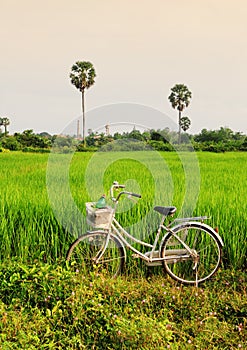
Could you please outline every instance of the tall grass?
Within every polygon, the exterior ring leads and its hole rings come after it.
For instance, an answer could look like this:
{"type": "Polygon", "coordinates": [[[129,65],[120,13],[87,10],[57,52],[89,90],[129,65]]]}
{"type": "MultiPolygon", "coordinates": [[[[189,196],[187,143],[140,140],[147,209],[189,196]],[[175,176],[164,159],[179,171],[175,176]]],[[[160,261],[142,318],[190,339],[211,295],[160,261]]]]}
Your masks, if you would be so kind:
{"type": "Polygon", "coordinates": [[[247,247],[246,243],[247,231],[247,189],[246,185],[247,181],[247,153],[229,153],[223,154],[201,153],[198,155],[200,163],[201,175],[201,188],[196,213],[198,214],[203,212],[211,217],[210,224],[219,228],[219,232],[223,239],[224,243],[224,259],[227,264],[231,264],[237,268],[245,268],[247,265],[247,247]]]}
{"type": "MultiPolygon", "coordinates": [[[[68,155],[58,154],[51,160],[47,154],[26,154],[18,153],[0,153],[0,184],[1,188],[0,199],[0,260],[15,256],[22,261],[30,261],[41,258],[49,262],[59,259],[63,259],[70,243],[76,236],[88,228],[85,219],[85,202],[97,200],[102,193],[106,193],[114,179],[126,184],[126,190],[141,193],[143,198],[135,204],[126,199],[122,201],[117,216],[122,224],[143,238],[150,239],[151,235],[158,223],[159,215],[152,210],[154,205],[174,205],[178,207],[178,213],[183,206],[184,198],[189,198],[190,192],[186,194],[184,169],[177,153],[160,153],[164,160],[162,167],[159,158],[153,156],[152,152],[117,152],[109,154],[105,153],[94,155],[87,153],[68,155]],[[47,172],[49,176],[47,181],[47,172]]],[[[224,249],[224,263],[235,268],[246,268],[247,245],[245,244],[247,228],[246,205],[247,191],[246,187],[247,169],[247,153],[229,153],[223,154],[197,153],[200,171],[200,191],[193,215],[207,215],[211,217],[206,223],[218,228],[225,244],[224,249]]]]}
{"type": "Polygon", "coordinates": [[[66,234],[63,229],[54,216],[49,203],[46,188],[46,175],[47,155],[40,155],[16,153],[10,153],[6,154],[2,154],[0,159],[1,167],[0,181],[1,185],[0,206],[0,248],[1,259],[8,258],[12,256],[16,256],[21,259],[26,260],[38,258],[42,254],[50,260],[63,251],[63,243],[66,238],[66,234]]]}

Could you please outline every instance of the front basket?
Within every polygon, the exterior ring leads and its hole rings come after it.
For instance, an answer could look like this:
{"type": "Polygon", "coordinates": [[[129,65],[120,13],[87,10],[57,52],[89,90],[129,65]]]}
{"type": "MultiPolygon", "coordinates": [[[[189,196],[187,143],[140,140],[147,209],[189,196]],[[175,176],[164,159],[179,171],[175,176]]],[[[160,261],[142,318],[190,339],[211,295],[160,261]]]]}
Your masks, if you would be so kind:
{"type": "Polygon", "coordinates": [[[95,208],[95,202],[89,202],[87,203],[86,204],[86,220],[89,225],[95,228],[102,228],[107,229],[110,227],[112,220],[114,212],[113,208],[112,208],[108,206],[105,208],[101,209],[95,208]]]}

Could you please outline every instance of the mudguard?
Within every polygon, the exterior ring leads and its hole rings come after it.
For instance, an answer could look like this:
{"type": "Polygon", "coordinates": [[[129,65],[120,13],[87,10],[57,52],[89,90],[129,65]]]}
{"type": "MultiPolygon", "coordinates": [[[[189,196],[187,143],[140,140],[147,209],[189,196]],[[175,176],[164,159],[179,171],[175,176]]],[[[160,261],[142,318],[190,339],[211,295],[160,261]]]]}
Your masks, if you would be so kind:
{"type": "MultiPolygon", "coordinates": [[[[188,227],[196,227],[201,228],[206,231],[213,234],[215,236],[222,248],[224,245],[223,241],[220,235],[210,226],[206,224],[197,222],[195,221],[187,221],[189,222],[185,222],[175,225],[177,226],[171,227],[172,232],[173,230],[176,234],[176,232],[179,228],[188,227]]],[[[163,245],[163,243],[168,235],[169,235],[169,232],[165,234],[165,235],[162,239],[160,246],[161,248],[163,245]]]]}

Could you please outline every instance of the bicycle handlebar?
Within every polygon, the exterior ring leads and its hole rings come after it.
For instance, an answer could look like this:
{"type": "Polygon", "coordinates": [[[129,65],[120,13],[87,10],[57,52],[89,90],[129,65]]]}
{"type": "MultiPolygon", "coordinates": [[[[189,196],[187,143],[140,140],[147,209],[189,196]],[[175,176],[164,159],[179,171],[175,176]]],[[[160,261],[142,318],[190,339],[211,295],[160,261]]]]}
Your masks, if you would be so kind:
{"type": "Polygon", "coordinates": [[[134,193],[126,191],[121,191],[118,195],[116,199],[116,203],[118,201],[121,195],[125,194],[129,196],[133,196],[136,197],[141,198],[141,195],[139,194],[134,193]]]}
{"type": "Polygon", "coordinates": [[[125,185],[118,184],[118,182],[114,181],[112,187],[111,185],[110,193],[112,201],[117,202],[119,199],[121,195],[125,194],[129,196],[138,197],[136,198],[141,198],[141,196],[142,195],[138,194],[131,192],[125,191],[121,191],[116,198],[113,195],[113,193],[114,189],[123,188],[125,188],[125,185]]]}
{"type": "Polygon", "coordinates": [[[141,198],[141,195],[140,194],[132,193],[134,192],[128,194],[131,196],[135,196],[133,197],[141,198]]]}

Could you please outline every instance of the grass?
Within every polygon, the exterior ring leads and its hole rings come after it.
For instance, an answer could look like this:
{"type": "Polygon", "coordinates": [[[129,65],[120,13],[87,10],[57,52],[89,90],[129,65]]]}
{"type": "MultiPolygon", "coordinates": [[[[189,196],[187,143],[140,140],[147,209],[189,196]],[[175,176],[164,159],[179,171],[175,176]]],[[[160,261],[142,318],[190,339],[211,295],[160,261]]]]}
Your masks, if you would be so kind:
{"type": "Polygon", "coordinates": [[[228,349],[247,348],[247,307],[246,274],[227,270],[222,270],[209,282],[199,288],[179,286],[166,276],[156,275],[146,278],[138,273],[113,280],[107,279],[100,275],[82,276],[73,274],[66,266],[50,265],[38,262],[28,265],[12,261],[12,264],[2,264],[0,270],[0,342],[2,350],[19,349],[141,349],[228,349]]]}

